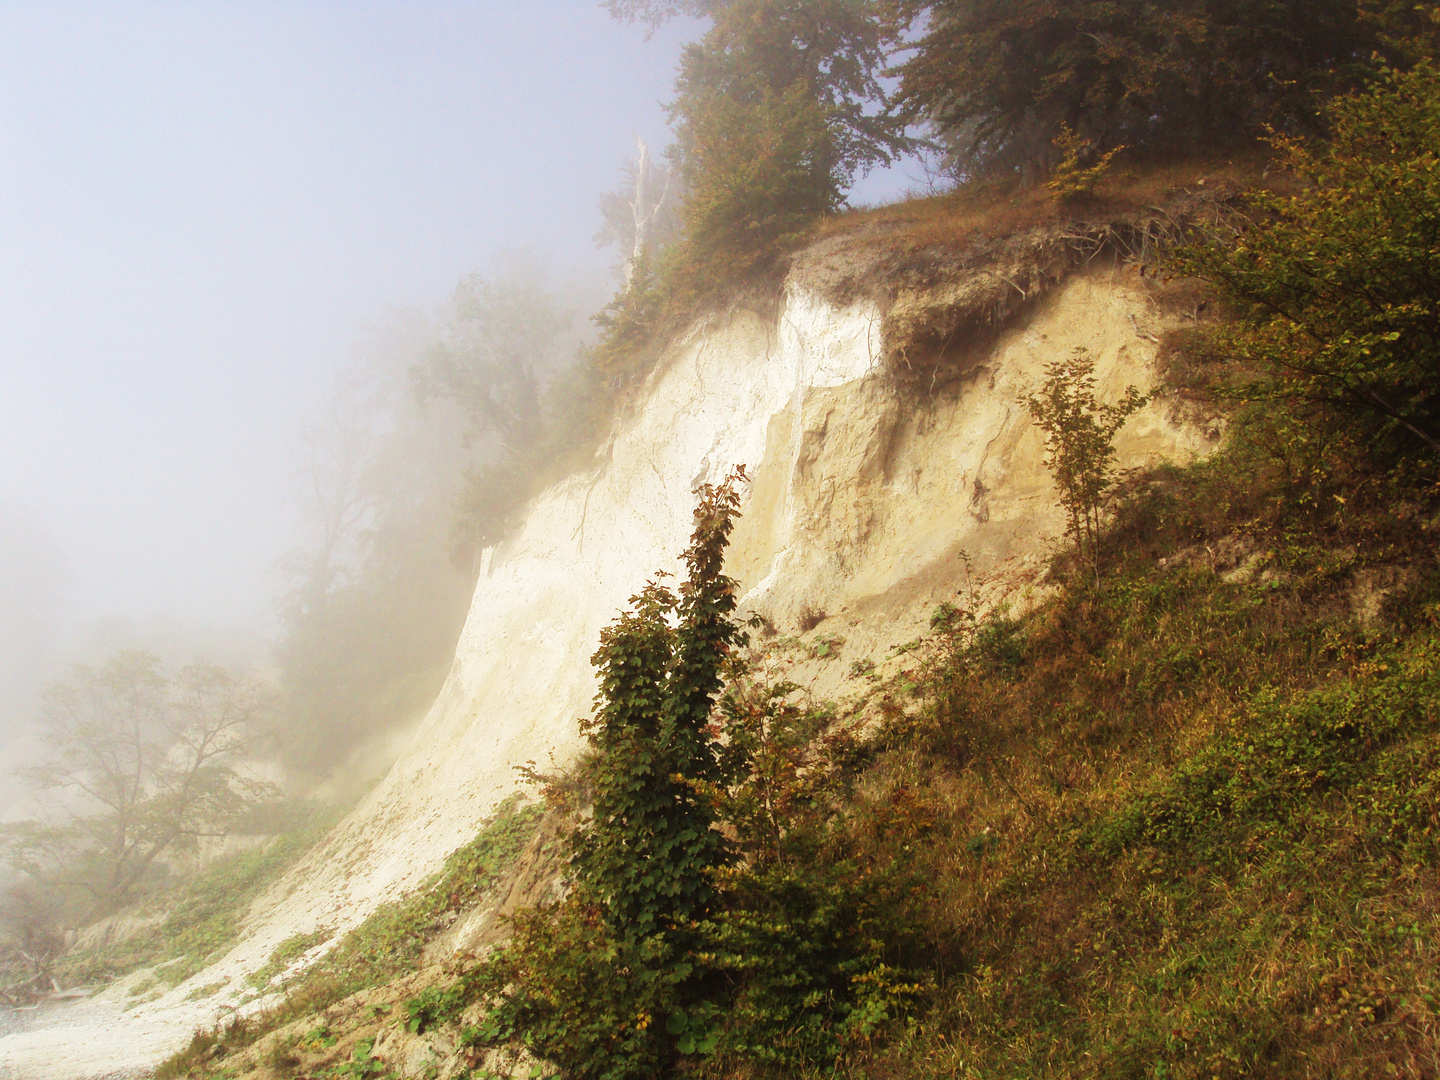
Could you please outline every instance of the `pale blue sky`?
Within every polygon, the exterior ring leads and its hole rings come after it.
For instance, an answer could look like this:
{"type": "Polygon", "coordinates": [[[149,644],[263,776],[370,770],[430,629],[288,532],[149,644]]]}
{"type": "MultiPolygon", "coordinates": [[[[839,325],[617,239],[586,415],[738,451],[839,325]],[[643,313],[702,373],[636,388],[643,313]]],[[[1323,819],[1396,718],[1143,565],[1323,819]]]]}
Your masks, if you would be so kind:
{"type": "Polygon", "coordinates": [[[680,43],[696,25],[673,24],[647,43],[640,28],[613,23],[593,0],[430,2],[61,3],[0,1],[0,517],[10,523],[0,537],[23,535],[63,563],[66,620],[163,615],[187,623],[264,625],[280,584],[271,566],[294,541],[293,511],[284,501],[301,420],[317,407],[363,325],[390,305],[433,304],[501,248],[532,247],[559,267],[602,268],[610,257],[593,249],[598,192],[614,186],[637,131],[658,149],[667,142],[660,101],[668,96],[680,43]]]}

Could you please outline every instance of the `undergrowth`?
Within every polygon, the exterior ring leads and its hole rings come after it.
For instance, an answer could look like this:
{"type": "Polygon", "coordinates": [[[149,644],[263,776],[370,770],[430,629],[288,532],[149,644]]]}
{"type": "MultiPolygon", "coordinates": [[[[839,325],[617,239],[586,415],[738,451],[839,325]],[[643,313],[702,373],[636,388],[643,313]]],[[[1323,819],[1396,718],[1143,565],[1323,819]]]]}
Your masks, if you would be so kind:
{"type": "Polygon", "coordinates": [[[1381,468],[1345,439],[1269,406],[1240,413],[1228,448],[1206,463],[1136,477],[1103,540],[1100,574],[1062,553],[1054,569],[1060,588],[1031,611],[975,617],[960,598],[941,607],[909,670],[871,686],[887,722],[864,740],[829,711],[807,708],[791,686],[760,686],[733,665],[717,723],[732,779],[714,804],[742,862],[715,872],[716,908],[686,926],[682,952],[663,935],[632,943],[608,926],[603,905],[577,891],[563,908],[520,915],[508,952],[409,1003],[413,1031],[445,1023],[479,1000],[500,1005],[460,1039],[472,1047],[515,1043],[563,1057],[566,1076],[1143,1077],[1440,1076],[1437,959],[1440,955],[1440,572],[1434,557],[1440,514],[1422,470],[1381,468]]]}
{"type": "MultiPolygon", "coordinates": [[[[319,1011],[363,989],[382,985],[418,969],[426,946],[462,912],[474,907],[501,879],[534,835],[544,810],[538,804],[524,804],[517,795],[500,804],[472,841],[450,855],[443,869],[408,897],[381,906],[357,927],[343,936],[335,947],[286,984],[283,1001],[255,1017],[238,1019],[215,1030],[197,1032],[189,1046],[163,1064],[156,1073],[156,1080],[208,1074],[204,1063],[244,1048],[274,1029],[319,1011]]],[[[328,930],[287,940],[279,946],[266,967],[266,984],[304,952],[328,938],[328,930]]],[[[368,1052],[362,1065],[371,1068],[368,1052]]]]}
{"type": "MultiPolygon", "coordinates": [[[[1233,1077],[1440,1075],[1435,979],[1440,909],[1440,580],[1434,560],[1435,504],[1373,476],[1342,500],[1298,498],[1310,485],[1262,450],[1286,442],[1285,416],[1247,417],[1229,450],[1208,464],[1153,475],[1137,485],[1108,538],[1111,560],[1101,584],[1076,576],[1026,617],[975,621],[944,612],[918,672],[924,708],[894,715],[860,790],[865,804],[910,800],[922,825],[903,837],[868,835],[857,842],[880,853],[900,841],[920,847],[931,985],[928,1009],[894,1038],[836,1065],[850,1076],[1233,1077]],[[1358,617],[1367,579],[1392,582],[1373,619],[1358,617]],[[1236,566],[1216,559],[1228,547],[1236,566]]],[[[1341,485],[1348,471],[1332,460],[1326,483],[1341,485]]]]}
{"type": "Polygon", "coordinates": [[[180,887],[169,901],[169,910],[160,922],[127,939],[101,947],[70,952],[56,963],[55,976],[65,985],[89,985],[112,979],[149,965],[162,965],[155,972],[156,979],[170,986],[178,985],[230,948],[237,939],[242,920],[250,903],[318,841],[338,819],[338,812],[317,806],[306,807],[299,824],[260,847],[220,859],[199,876],[180,887]]]}

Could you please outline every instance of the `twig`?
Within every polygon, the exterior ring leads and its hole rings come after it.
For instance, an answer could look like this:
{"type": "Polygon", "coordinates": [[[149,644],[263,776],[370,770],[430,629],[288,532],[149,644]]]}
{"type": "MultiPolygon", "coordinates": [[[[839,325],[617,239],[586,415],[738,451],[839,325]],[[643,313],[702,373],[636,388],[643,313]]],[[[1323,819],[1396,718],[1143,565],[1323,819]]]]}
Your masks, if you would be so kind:
{"type": "Polygon", "coordinates": [[[992,757],[990,761],[991,767],[1002,782],[1013,794],[1032,818],[1039,819],[1039,816],[1024,797],[1014,786],[1000,768],[996,759],[992,757]]]}
{"type": "Polygon", "coordinates": [[[1028,292],[1004,274],[992,271],[997,277],[1009,284],[1019,292],[1023,299],[1029,300],[1028,292]]]}
{"type": "Polygon", "coordinates": [[[1161,344],[1160,339],[1154,335],[1145,333],[1139,328],[1138,323],[1133,313],[1129,313],[1128,317],[1137,336],[1141,338],[1157,344],[1161,344]]]}

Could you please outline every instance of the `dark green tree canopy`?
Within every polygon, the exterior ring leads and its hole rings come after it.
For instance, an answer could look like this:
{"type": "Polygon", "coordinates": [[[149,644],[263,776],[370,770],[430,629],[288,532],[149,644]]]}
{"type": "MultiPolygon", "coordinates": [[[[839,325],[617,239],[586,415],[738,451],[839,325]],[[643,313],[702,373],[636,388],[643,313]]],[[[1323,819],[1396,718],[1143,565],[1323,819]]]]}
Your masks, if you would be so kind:
{"type": "Polygon", "coordinates": [[[876,75],[883,62],[891,24],[878,4],[861,0],[732,0],[706,5],[714,26],[701,42],[687,46],[681,60],[676,99],[669,109],[678,129],[678,155],[683,168],[696,152],[696,122],[721,99],[754,109],[796,90],[821,111],[827,144],[814,166],[828,174],[837,198],[858,172],[890,161],[910,145],[896,121],[884,111],[885,95],[876,75]]]}
{"type": "Polygon", "coordinates": [[[1048,165],[1052,140],[1065,123],[1101,148],[1117,145],[1168,147],[1253,139],[1268,124],[1300,131],[1314,125],[1317,93],[1351,84],[1369,69],[1373,50],[1396,46],[1394,31],[1418,20],[1415,11],[1380,12],[1357,0],[898,0],[902,15],[920,30],[913,54],[902,66],[900,100],[914,118],[930,120],[953,149],[962,171],[972,174],[1048,165]]]}

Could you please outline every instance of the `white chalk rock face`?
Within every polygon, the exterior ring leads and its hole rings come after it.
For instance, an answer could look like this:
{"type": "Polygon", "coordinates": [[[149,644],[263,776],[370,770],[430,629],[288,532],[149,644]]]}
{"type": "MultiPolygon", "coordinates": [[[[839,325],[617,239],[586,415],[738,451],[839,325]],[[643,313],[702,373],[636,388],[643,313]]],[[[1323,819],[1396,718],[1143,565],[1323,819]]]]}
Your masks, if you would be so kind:
{"type": "MultiPolygon", "coordinates": [[[[518,783],[516,764],[570,761],[581,746],[576,720],[590,712],[596,682],[589,660],[601,630],[658,569],[673,572],[690,533],[695,485],[720,480],[737,463],[754,475],[727,564],[743,586],[742,604],[789,630],[804,606],[828,611],[855,640],[850,656],[872,641],[883,648],[922,623],[936,602],[953,595],[964,574],[1017,581],[1039,566],[1062,525],[1039,434],[1020,400],[1040,380],[1045,363],[1083,348],[1095,358],[1102,397],[1119,398],[1128,384],[1151,389],[1156,346],[1138,334],[1132,317],[1145,315],[1145,297],[1098,277],[1076,279],[1056,293],[1024,328],[1013,331],[944,399],[904,402],[878,364],[880,314],[869,302],[838,309],[809,293],[791,290],[775,323],[744,311],[707,323],[674,349],[589,471],[563,481],[536,499],[517,535],[486,556],[449,680],[406,753],[325,844],[260,904],[252,934],[233,960],[258,965],[281,939],[322,925],[343,929],[430,875],[518,783]]],[[[1130,420],[1118,441],[1121,467],[1192,457],[1208,445],[1198,430],[1154,403],[1130,420]]]]}
{"type": "MultiPolygon", "coordinates": [[[[1008,332],[958,385],[932,397],[898,393],[878,361],[880,313],[869,301],[841,309],[793,288],[774,321],[743,311],[704,324],[673,349],[591,468],[540,495],[513,539],[487,554],[449,680],[411,743],[385,778],[317,850],[254,906],[245,938],[225,960],[158,1001],[109,1019],[92,1073],[107,1072],[130,1027],[152,1058],[173,1049],[228,996],[185,1004],[190,989],[252,972],[288,937],[326,925],[341,934],[383,903],[418,886],[519,783],[514,765],[570,761],[581,746],[576,720],[590,712],[596,680],[589,661],[601,630],[658,569],[674,572],[690,531],[695,487],[743,463],[753,476],[727,565],[743,586],[742,604],[790,633],[805,607],[828,612],[823,631],[846,637],[847,658],[877,655],[921,629],[936,602],[952,597],[967,577],[1012,591],[1035,577],[1063,526],[1039,436],[1020,400],[1039,382],[1045,363],[1084,348],[1096,359],[1102,397],[1119,398],[1128,384],[1151,389],[1156,346],[1136,329],[1149,301],[1104,277],[1078,277],[1056,291],[1022,327],[1008,332]]],[[[1198,427],[1156,402],[1131,419],[1118,440],[1121,467],[1192,458],[1211,444],[1198,427]]],[[[87,1076],[79,1058],[62,1074],[46,1071],[44,1047],[21,1034],[0,1040],[0,1074],[87,1076]]],[[[843,693],[844,663],[817,666],[809,685],[824,697],[843,693]]]]}
{"type": "Polygon", "coordinates": [[[677,556],[688,543],[696,484],[721,480],[736,463],[754,467],[766,459],[775,419],[820,390],[859,385],[876,370],[878,314],[868,304],[838,311],[806,294],[791,294],[776,327],[745,311],[701,328],[675,349],[589,471],[563,481],[536,499],[517,535],[486,555],[450,677],[411,745],[382,782],[293,877],[300,886],[289,896],[279,889],[246,951],[248,961],[310,924],[344,926],[371,910],[378,901],[411,889],[475,833],[478,823],[518,785],[515,764],[570,760],[581,746],[576,719],[590,712],[596,683],[589,661],[602,629],[657,570],[677,571],[677,556]]]}

